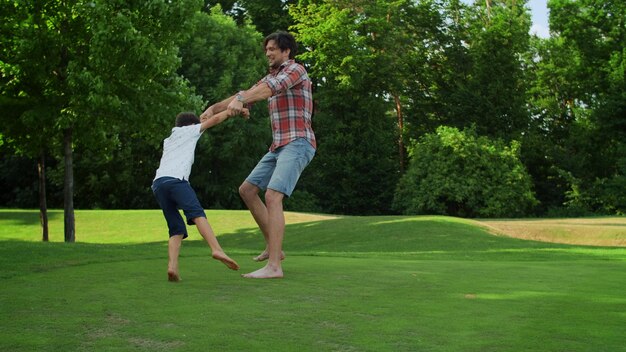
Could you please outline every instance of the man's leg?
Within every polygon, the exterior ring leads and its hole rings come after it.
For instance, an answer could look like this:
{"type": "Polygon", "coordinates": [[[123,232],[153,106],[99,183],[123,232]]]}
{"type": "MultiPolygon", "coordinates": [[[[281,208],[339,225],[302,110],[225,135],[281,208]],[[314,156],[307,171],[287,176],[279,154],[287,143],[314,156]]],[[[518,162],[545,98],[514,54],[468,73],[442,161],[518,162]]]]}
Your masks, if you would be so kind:
{"type": "Polygon", "coordinates": [[[267,238],[267,244],[269,255],[269,260],[265,267],[251,273],[242,275],[247,278],[283,278],[283,273],[281,264],[282,256],[282,243],[284,235],[285,226],[285,222],[282,202],[284,197],[283,193],[268,189],[265,196],[267,216],[266,220],[267,238]]]}
{"type": "Polygon", "coordinates": [[[170,236],[168,244],[168,254],[169,258],[168,267],[168,280],[174,282],[180,281],[179,271],[178,264],[178,259],[183,236],[182,234],[180,235],[176,235],[170,236]]]}
{"type": "MultiPolygon", "coordinates": [[[[263,203],[258,194],[261,189],[245,180],[239,188],[239,192],[242,199],[250,211],[255,221],[258,225],[266,241],[266,247],[261,254],[252,259],[256,261],[263,261],[269,259],[269,230],[268,228],[269,224],[268,209],[264,203],[263,203]]],[[[281,252],[281,260],[284,259],[284,253],[281,252]]]]}
{"type": "Polygon", "coordinates": [[[195,217],[193,221],[202,237],[206,240],[212,251],[212,257],[217,260],[221,261],[223,263],[229,268],[233,270],[239,270],[239,265],[233,260],[226,255],[218,242],[210,225],[205,217],[195,217]]]}

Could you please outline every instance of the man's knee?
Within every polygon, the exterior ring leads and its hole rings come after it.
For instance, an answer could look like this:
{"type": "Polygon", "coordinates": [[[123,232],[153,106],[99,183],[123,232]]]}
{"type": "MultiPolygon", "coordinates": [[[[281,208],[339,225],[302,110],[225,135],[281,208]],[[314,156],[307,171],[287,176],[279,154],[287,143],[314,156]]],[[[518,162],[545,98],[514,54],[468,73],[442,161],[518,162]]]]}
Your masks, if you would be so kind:
{"type": "Polygon", "coordinates": [[[268,189],[265,194],[265,201],[268,206],[281,204],[282,206],[283,197],[284,199],[284,194],[280,192],[270,189],[268,189]]]}
{"type": "Polygon", "coordinates": [[[239,190],[239,192],[240,196],[244,199],[249,199],[247,198],[253,197],[258,194],[259,188],[256,186],[246,181],[245,181],[240,185],[239,190]]]}

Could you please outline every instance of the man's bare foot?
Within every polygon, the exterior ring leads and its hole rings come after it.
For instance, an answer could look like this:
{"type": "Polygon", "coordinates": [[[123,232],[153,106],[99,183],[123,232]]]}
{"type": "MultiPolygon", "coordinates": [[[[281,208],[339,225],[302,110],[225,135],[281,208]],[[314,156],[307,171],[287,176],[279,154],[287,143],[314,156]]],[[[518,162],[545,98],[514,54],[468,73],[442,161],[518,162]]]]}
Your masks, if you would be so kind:
{"type": "Polygon", "coordinates": [[[168,281],[173,282],[177,282],[181,281],[179,274],[174,270],[170,269],[168,269],[168,281]]]}
{"type": "Polygon", "coordinates": [[[256,271],[250,273],[244,274],[242,274],[242,277],[247,278],[259,279],[276,278],[283,278],[283,273],[282,268],[270,268],[268,264],[266,266],[256,271]]]}
{"type": "Polygon", "coordinates": [[[220,261],[226,265],[229,269],[233,270],[237,270],[239,269],[239,265],[233,260],[227,256],[224,252],[217,252],[217,251],[212,253],[212,257],[215,259],[220,261]]]}
{"type": "MultiPolygon", "coordinates": [[[[266,260],[269,259],[269,254],[266,248],[259,256],[253,257],[253,260],[257,262],[261,262],[266,260]]],[[[281,251],[281,260],[285,260],[285,256],[284,251],[281,251]]]]}

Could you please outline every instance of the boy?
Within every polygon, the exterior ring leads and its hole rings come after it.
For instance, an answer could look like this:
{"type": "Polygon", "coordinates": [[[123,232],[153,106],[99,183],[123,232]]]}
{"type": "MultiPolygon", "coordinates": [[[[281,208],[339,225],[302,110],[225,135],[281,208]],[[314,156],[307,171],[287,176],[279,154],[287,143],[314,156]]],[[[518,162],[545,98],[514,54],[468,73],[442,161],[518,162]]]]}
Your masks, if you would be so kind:
{"type": "MultiPolygon", "coordinates": [[[[239,270],[239,265],[225,254],[218,242],[194,191],[188,181],[192,165],[194,161],[194,154],[197,141],[205,130],[222,122],[229,117],[228,110],[210,117],[204,114],[201,121],[195,114],[186,112],[178,114],[176,118],[176,127],[173,128],[170,136],[163,141],[163,154],[152,185],[153,192],[162,210],[168,225],[169,231],[168,254],[169,258],[168,267],[168,280],[174,282],[180,281],[178,259],[182,240],[188,236],[185,224],[178,209],[183,209],[188,225],[195,224],[202,237],[206,240],[212,251],[212,257],[220,261],[233,270],[239,270]]],[[[244,117],[249,117],[249,111],[245,110],[241,112],[244,117]]]]}

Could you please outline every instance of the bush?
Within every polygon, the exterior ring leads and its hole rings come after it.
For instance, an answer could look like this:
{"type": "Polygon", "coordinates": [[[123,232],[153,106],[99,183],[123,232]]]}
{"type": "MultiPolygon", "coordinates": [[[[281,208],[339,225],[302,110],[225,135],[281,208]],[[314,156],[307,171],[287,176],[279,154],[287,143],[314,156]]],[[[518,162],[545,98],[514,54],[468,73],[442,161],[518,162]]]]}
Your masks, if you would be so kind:
{"type": "Polygon", "coordinates": [[[319,205],[319,200],[315,195],[310,193],[306,191],[295,190],[290,197],[286,198],[285,202],[284,207],[286,211],[304,212],[313,213],[321,213],[322,209],[319,205]]]}
{"type": "Polygon", "coordinates": [[[563,205],[564,210],[577,216],[604,215],[626,215],[626,158],[622,158],[617,161],[616,168],[612,176],[601,178],[597,178],[591,182],[573,176],[572,173],[561,171],[560,173],[568,182],[570,189],[564,193],[566,200],[563,205]]]}
{"type": "Polygon", "coordinates": [[[466,217],[509,217],[524,216],[538,203],[532,191],[532,182],[519,157],[520,144],[514,141],[509,147],[501,141],[480,136],[472,129],[461,131],[455,128],[442,126],[433,134],[427,134],[409,148],[410,164],[407,171],[400,180],[396,189],[393,206],[395,210],[405,214],[439,214],[466,217]]]}

